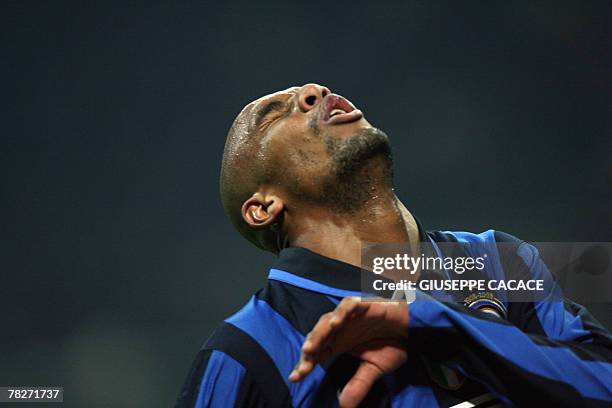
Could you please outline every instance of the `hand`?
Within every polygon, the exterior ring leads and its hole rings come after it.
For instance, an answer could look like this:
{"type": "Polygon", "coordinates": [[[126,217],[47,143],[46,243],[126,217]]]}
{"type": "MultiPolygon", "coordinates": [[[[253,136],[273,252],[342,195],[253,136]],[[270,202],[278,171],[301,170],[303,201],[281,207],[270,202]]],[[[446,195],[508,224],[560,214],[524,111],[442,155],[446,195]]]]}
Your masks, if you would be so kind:
{"type": "Polygon", "coordinates": [[[390,302],[362,301],[358,298],[346,298],[331,312],[323,315],[306,338],[302,347],[300,360],[290,375],[288,380],[295,382],[303,380],[313,369],[318,364],[338,354],[351,353],[362,360],[360,366],[341,392],[339,402],[341,407],[356,407],[365,397],[375,382],[384,375],[395,370],[405,362],[407,357],[405,343],[408,333],[408,305],[404,302],[390,302]]]}

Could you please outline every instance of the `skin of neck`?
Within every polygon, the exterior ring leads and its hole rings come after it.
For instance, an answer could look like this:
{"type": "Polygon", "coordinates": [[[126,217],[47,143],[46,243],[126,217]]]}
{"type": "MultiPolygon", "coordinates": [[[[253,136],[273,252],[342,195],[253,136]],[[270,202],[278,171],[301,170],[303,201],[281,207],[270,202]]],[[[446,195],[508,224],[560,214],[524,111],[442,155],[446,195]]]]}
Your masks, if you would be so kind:
{"type": "Polygon", "coordinates": [[[356,266],[361,268],[361,256],[362,244],[366,242],[385,243],[409,242],[412,250],[417,251],[419,246],[419,238],[418,227],[414,218],[395,194],[392,188],[388,188],[371,198],[361,206],[358,210],[348,213],[339,212],[335,209],[324,206],[303,205],[286,212],[285,232],[291,246],[306,248],[318,254],[356,266]]]}

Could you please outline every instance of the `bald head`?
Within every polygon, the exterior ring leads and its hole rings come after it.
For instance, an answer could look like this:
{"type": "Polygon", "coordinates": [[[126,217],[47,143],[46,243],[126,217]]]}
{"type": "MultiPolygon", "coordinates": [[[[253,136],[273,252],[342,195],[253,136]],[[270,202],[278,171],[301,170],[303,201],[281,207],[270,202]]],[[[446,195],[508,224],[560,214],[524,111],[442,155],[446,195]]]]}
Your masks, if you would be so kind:
{"type": "Polygon", "coordinates": [[[256,102],[252,102],[243,109],[234,121],[227,135],[222,161],[220,180],[220,193],[224,210],[232,223],[244,237],[260,248],[265,249],[255,233],[243,219],[241,213],[241,208],[246,199],[254,193],[259,187],[267,182],[265,157],[260,154],[261,148],[261,136],[257,131],[254,118],[256,102]]]}
{"type": "Polygon", "coordinates": [[[347,197],[352,193],[353,175],[360,171],[363,164],[380,155],[390,159],[386,135],[373,127],[363,118],[363,114],[344,98],[319,85],[308,84],[301,87],[294,87],[262,97],[247,105],[235,119],[227,136],[221,169],[220,190],[224,209],[233,224],[244,237],[257,246],[268,251],[277,252],[281,249],[286,228],[285,215],[302,206],[313,205],[337,205],[339,210],[359,205],[363,200],[357,196],[347,197]]]}

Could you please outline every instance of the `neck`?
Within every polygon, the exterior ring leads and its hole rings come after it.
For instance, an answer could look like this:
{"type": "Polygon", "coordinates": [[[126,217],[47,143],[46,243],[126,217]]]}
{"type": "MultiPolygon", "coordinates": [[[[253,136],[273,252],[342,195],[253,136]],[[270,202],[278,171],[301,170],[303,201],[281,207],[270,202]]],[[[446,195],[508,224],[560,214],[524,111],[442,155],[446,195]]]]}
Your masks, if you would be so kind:
{"type": "Polygon", "coordinates": [[[416,222],[410,213],[390,189],[387,193],[377,195],[367,202],[363,209],[359,209],[349,214],[341,213],[331,208],[321,207],[296,208],[289,216],[292,222],[287,224],[292,225],[287,232],[291,246],[297,246],[306,248],[321,255],[338,260],[360,267],[362,246],[364,242],[386,243],[409,242],[413,249],[418,246],[419,236],[416,222]]]}

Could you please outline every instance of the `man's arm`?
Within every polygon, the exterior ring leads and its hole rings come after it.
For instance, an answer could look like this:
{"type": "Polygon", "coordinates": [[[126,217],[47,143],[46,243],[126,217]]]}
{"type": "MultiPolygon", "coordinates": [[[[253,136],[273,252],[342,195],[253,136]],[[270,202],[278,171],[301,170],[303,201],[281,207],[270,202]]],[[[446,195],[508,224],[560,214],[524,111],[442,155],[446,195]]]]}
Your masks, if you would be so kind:
{"type": "Polygon", "coordinates": [[[257,344],[251,337],[231,324],[224,322],[215,331],[198,354],[187,377],[175,407],[180,408],[227,407],[264,407],[268,406],[283,407],[291,407],[291,399],[286,385],[269,356],[257,344]]]}
{"type": "Polygon", "coordinates": [[[199,353],[193,365],[175,408],[193,408],[234,406],[245,376],[245,370],[242,365],[221,351],[206,349],[199,353]]]}
{"type": "MultiPolygon", "coordinates": [[[[560,406],[597,405],[602,401],[612,401],[612,336],[581,306],[564,299],[562,293],[534,246],[514,239],[518,244],[515,251],[502,251],[506,272],[544,280],[549,291],[532,302],[517,302],[509,304],[508,322],[455,304],[443,304],[432,299],[411,305],[411,344],[416,349],[421,349],[429,356],[434,359],[451,361],[464,374],[484,384],[507,401],[520,405],[532,405],[539,402],[546,404],[554,403],[560,406]]],[[[427,300],[427,296],[421,295],[422,300],[427,300]]]]}
{"type": "MultiPolygon", "coordinates": [[[[467,376],[479,381],[504,400],[522,406],[540,402],[559,406],[612,405],[612,336],[582,307],[564,299],[560,290],[535,247],[506,234],[496,233],[498,241],[516,244],[503,247],[501,259],[507,274],[544,280],[549,291],[537,297],[537,301],[509,303],[508,321],[453,303],[442,303],[418,291],[417,300],[406,308],[404,317],[397,314],[397,304],[387,303],[360,302],[348,299],[334,312],[316,326],[303,349],[303,361],[293,378],[300,380],[304,368],[308,371],[313,363],[334,353],[368,349],[370,359],[376,358],[380,361],[381,353],[367,344],[374,338],[403,342],[408,354],[421,354],[431,360],[452,365],[467,376]],[[405,329],[399,334],[376,321],[384,314],[405,329]],[[359,329],[352,321],[361,322],[359,329]],[[368,322],[368,328],[363,327],[364,322],[368,322]]],[[[404,356],[386,351],[385,367],[395,366],[404,356]]],[[[347,406],[353,406],[352,401],[362,397],[364,381],[360,380],[356,398],[346,398],[347,406]]],[[[367,380],[372,382],[391,370],[384,371],[378,365],[375,378],[371,376],[367,380]]]]}
{"type": "MultiPolygon", "coordinates": [[[[454,304],[444,304],[419,291],[416,301],[407,306],[386,302],[365,302],[350,298],[343,300],[335,311],[322,317],[304,343],[301,361],[289,378],[293,381],[301,381],[317,363],[339,353],[350,352],[359,355],[363,362],[355,377],[348,384],[340,398],[341,406],[356,406],[377,379],[394,370],[406,360],[406,353],[422,354],[433,360],[446,363],[483,384],[504,401],[521,406],[527,406],[543,402],[550,406],[604,406],[612,404],[612,352],[607,338],[596,332],[576,338],[554,340],[542,335],[527,334],[504,320],[454,304]],[[404,354],[397,348],[403,343],[404,354]]],[[[566,317],[551,315],[544,318],[558,319],[566,317]]]]}
{"type": "MultiPolygon", "coordinates": [[[[423,294],[417,294],[417,301],[410,305],[409,350],[422,353],[434,360],[449,363],[469,377],[482,383],[503,400],[521,406],[542,402],[556,406],[598,406],[612,403],[612,350],[609,339],[602,331],[593,332],[584,330],[579,337],[573,337],[569,331],[563,340],[555,340],[543,335],[528,334],[504,320],[454,304],[443,304],[423,294]]],[[[555,313],[557,308],[551,307],[548,315],[542,315],[546,319],[559,320],[568,317],[555,313]]]]}

